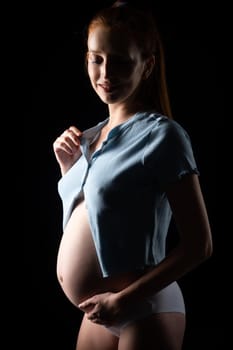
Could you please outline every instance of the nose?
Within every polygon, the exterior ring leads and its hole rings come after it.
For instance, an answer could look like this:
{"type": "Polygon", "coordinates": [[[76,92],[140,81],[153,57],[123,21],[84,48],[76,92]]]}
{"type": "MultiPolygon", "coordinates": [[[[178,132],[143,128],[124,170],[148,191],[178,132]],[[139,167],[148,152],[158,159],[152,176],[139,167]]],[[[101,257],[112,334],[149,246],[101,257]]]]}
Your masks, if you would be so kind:
{"type": "Polygon", "coordinates": [[[114,66],[111,62],[110,60],[107,60],[103,63],[102,68],[102,72],[103,78],[107,79],[112,78],[115,73],[114,66]]]}

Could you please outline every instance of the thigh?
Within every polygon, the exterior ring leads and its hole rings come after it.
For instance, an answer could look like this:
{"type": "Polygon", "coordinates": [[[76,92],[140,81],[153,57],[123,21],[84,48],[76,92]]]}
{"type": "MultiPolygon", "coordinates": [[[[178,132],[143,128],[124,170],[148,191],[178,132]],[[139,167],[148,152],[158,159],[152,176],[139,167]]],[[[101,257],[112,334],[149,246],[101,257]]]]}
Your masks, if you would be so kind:
{"type": "Polygon", "coordinates": [[[108,330],[103,326],[95,324],[88,320],[85,315],[84,315],[79,331],[78,337],[77,339],[76,350],[117,350],[118,348],[118,344],[119,338],[114,335],[108,330]]]}
{"type": "Polygon", "coordinates": [[[181,350],[182,348],[183,341],[185,329],[185,315],[181,313],[173,312],[160,313],[154,314],[144,319],[139,320],[134,322],[123,329],[120,336],[118,350],[181,350]]]}

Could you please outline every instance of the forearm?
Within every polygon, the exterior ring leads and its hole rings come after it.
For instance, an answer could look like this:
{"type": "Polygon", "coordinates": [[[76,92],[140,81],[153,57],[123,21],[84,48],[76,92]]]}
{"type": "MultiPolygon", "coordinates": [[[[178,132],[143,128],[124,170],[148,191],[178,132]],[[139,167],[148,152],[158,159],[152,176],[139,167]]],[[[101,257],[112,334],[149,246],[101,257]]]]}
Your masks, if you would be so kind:
{"type": "Polygon", "coordinates": [[[189,254],[183,245],[179,245],[159,264],[150,271],[141,277],[124,289],[119,292],[119,299],[126,302],[131,301],[142,299],[151,295],[159,291],[171,283],[179,279],[207,259],[211,255],[208,251],[196,253],[192,253],[192,249],[188,249],[189,254]]]}

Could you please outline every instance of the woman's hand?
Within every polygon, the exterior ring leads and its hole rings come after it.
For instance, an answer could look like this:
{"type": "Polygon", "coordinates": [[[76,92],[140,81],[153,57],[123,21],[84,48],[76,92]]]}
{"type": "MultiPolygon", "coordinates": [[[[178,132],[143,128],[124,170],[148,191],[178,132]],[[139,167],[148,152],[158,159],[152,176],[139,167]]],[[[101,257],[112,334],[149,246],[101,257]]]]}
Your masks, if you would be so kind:
{"type": "Polygon", "coordinates": [[[72,166],[79,158],[81,156],[80,143],[80,138],[82,134],[82,132],[74,126],[71,126],[66,130],[57,138],[53,144],[53,148],[55,155],[60,167],[62,175],[64,175],[72,166]]]}
{"type": "Polygon", "coordinates": [[[79,308],[86,313],[88,319],[93,322],[107,326],[113,325],[123,320],[126,315],[129,311],[129,307],[125,307],[125,304],[121,303],[117,293],[105,292],[107,293],[98,294],[90,298],[79,304],[79,308]]]}

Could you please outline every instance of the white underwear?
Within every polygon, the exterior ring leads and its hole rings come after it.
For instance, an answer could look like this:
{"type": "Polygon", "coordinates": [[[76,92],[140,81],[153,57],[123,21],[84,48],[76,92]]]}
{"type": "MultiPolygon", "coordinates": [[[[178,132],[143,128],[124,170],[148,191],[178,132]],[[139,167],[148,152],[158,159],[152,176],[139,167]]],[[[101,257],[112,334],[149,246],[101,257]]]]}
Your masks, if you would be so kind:
{"type": "Polygon", "coordinates": [[[138,305],[137,309],[131,312],[127,319],[116,325],[110,327],[106,327],[110,332],[119,337],[122,329],[134,321],[144,318],[156,313],[169,312],[177,312],[185,314],[185,306],[183,296],[179,286],[176,281],[169,285],[153,296],[148,298],[144,301],[138,305]]]}

